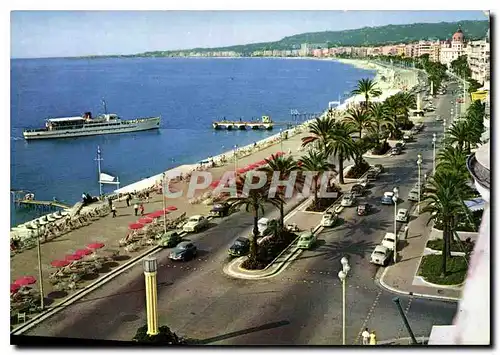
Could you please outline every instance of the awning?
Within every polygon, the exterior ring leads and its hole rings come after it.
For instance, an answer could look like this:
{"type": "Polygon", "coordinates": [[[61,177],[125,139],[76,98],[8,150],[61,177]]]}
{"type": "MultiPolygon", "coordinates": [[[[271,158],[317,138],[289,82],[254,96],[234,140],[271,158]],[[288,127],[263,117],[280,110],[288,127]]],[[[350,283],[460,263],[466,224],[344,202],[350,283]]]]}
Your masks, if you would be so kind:
{"type": "Polygon", "coordinates": [[[469,210],[473,212],[477,211],[484,210],[485,206],[485,202],[484,199],[480,198],[475,198],[475,199],[464,201],[465,205],[467,206],[469,210]]]}

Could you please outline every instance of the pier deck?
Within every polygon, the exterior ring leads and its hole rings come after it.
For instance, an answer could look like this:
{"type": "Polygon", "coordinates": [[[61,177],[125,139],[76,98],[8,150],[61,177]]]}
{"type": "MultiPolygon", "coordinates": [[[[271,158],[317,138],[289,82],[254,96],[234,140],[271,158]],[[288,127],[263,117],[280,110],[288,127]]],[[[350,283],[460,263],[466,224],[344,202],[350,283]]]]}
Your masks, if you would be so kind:
{"type": "Polygon", "coordinates": [[[53,207],[57,208],[68,209],[72,207],[72,206],[67,205],[59,201],[42,201],[34,200],[16,199],[15,202],[16,204],[25,205],[53,207]]]}
{"type": "Polygon", "coordinates": [[[222,121],[218,122],[213,122],[213,128],[217,130],[223,129],[230,130],[246,130],[247,128],[257,130],[257,129],[264,130],[270,130],[274,127],[274,123],[252,122],[230,121],[222,121]]]}

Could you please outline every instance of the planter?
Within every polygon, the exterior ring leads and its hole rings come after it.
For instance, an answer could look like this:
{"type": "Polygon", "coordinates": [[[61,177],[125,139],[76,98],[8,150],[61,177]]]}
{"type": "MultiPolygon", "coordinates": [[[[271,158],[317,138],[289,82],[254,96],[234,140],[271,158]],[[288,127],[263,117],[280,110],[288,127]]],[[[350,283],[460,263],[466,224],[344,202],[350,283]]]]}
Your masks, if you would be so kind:
{"type": "Polygon", "coordinates": [[[362,165],[358,167],[354,166],[352,167],[346,175],[347,178],[356,179],[358,179],[369,170],[370,166],[365,160],[362,165]]]}
{"type": "Polygon", "coordinates": [[[419,277],[423,278],[425,282],[433,284],[437,287],[442,287],[442,285],[449,286],[458,286],[464,283],[467,273],[467,266],[468,268],[467,260],[462,256],[455,256],[447,260],[447,269],[448,274],[443,278],[440,277],[441,272],[442,256],[432,253],[431,254],[423,255],[420,261],[417,273],[414,277],[419,277]]]}
{"type": "MultiPolygon", "coordinates": [[[[459,235],[460,240],[464,241],[468,239],[469,238],[473,241],[475,242],[478,238],[479,234],[479,232],[457,232],[458,237],[459,235]]],[[[440,239],[444,238],[442,236],[443,231],[435,228],[433,225],[431,233],[432,238],[430,240],[440,239]]]]}

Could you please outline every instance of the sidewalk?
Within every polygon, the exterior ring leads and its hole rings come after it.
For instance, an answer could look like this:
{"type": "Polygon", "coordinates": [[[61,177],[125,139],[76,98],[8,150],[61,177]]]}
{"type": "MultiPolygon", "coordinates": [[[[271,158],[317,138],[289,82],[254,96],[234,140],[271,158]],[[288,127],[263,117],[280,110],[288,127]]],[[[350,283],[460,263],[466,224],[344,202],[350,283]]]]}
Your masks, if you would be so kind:
{"type": "Polygon", "coordinates": [[[422,214],[408,224],[408,237],[404,240],[399,240],[399,248],[398,263],[385,268],[379,280],[380,285],[386,289],[392,292],[410,295],[417,297],[456,301],[461,298],[461,291],[446,288],[446,287],[417,286],[413,285],[414,277],[417,273],[421,258],[431,231],[432,225],[426,225],[429,217],[429,214],[422,214]]]}

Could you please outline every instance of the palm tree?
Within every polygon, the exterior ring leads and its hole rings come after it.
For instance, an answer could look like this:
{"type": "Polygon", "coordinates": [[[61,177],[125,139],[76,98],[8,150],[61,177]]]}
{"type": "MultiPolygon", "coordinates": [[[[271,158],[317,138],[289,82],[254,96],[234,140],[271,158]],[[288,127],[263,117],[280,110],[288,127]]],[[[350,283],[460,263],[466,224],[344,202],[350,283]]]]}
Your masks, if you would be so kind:
{"type": "Polygon", "coordinates": [[[466,156],[465,152],[448,145],[441,150],[438,155],[438,159],[437,170],[448,171],[458,176],[462,177],[464,181],[470,181],[471,177],[467,169],[466,164],[466,156]]]}
{"type": "Polygon", "coordinates": [[[359,139],[363,138],[362,137],[363,129],[369,128],[372,124],[371,118],[367,110],[360,108],[349,108],[347,111],[347,115],[345,118],[346,122],[350,122],[356,129],[359,133],[359,139]]]}
{"type": "Polygon", "coordinates": [[[415,95],[408,92],[401,92],[397,94],[396,95],[399,106],[399,112],[403,115],[404,119],[404,123],[405,125],[409,123],[409,113],[410,109],[416,109],[416,100],[415,95]]]}
{"type": "Polygon", "coordinates": [[[357,87],[353,90],[351,92],[352,95],[363,95],[365,99],[365,108],[368,107],[370,97],[377,97],[381,95],[382,91],[376,87],[376,83],[373,79],[360,79],[357,83],[357,87]]]}
{"type": "MultiPolygon", "coordinates": [[[[265,159],[267,165],[264,166],[258,169],[260,171],[264,171],[268,177],[268,181],[271,181],[275,172],[279,172],[279,181],[287,181],[290,177],[293,171],[297,171],[300,170],[295,160],[290,156],[282,156],[272,155],[270,159],[265,159]]],[[[284,189],[278,189],[280,197],[281,195],[282,200],[279,207],[280,211],[280,226],[283,227],[284,225],[284,189]]],[[[296,180],[295,179],[294,189],[299,188],[303,185],[303,180],[298,176],[296,180]]]]}
{"type": "Polygon", "coordinates": [[[351,124],[347,122],[337,122],[331,131],[329,137],[330,137],[330,141],[329,145],[331,146],[333,154],[338,158],[338,163],[339,183],[344,185],[343,166],[345,159],[353,158],[354,156],[355,145],[351,135],[355,130],[351,124]]]}
{"type": "Polygon", "coordinates": [[[448,128],[447,133],[446,140],[448,144],[452,145],[456,143],[457,148],[461,151],[465,151],[466,147],[466,142],[471,138],[471,134],[469,124],[465,121],[458,121],[454,122],[450,128],[448,128]]]}
{"type": "Polygon", "coordinates": [[[387,127],[390,133],[390,137],[393,139],[397,139],[400,135],[400,131],[398,127],[398,119],[400,108],[398,100],[396,96],[391,96],[384,101],[383,105],[386,107],[388,115],[388,120],[393,123],[387,127]]]}
{"type": "Polygon", "coordinates": [[[318,208],[318,179],[326,172],[335,172],[335,165],[329,163],[326,154],[322,152],[309,151],[307,155],[300,157],[299,161],[301,164],[301,169],[304,171],[313,172],[312,179],[312,183],[314,190],[314,206],[318,208]]]}
{"type": "Polygon", "coordinates": [[[377,145],[378,146],[380,145],[380,141],[382,129],[385,128],[394,127],[394,122],[390,118],[389,110],[387,106],[381,103],[371,103],[370,107],[368,112],[371,118],[372,127],[370,127],[376,137],[377,145]]]}
{"type": "Polygon", "coordinates": [[[318,142],[319,145],[328,156],[331,154],[331,149],[328,144],[329,140],[329,136],[330,132],[335,124],[335,120],[330,117],[318,118],[309,125],[309,132],[310,136],[302,137],[302,147],[306,146],[315,142],[318,142]]]}
{"type": "Polygon", "coordinates": [[[238,177],[236,184],[236,196],[231,197],[226,201],[231,204],[231,209],[236,209],[241,206],[244,206],[246,211],[253,213],[253,235],[250,241],[250,259],[256,262],[258,254],[258,248],[257,239],[259,236],[258,224],[259,216],[259,211],[263,216],[265,205],[268,203],[278,208],[283,202],[281,197],[277,196],[273,198],[269,198],[269,183],[258,189],[251,189],[245,194],[245,183],[246,179],[242,177],[238,177]]]}

